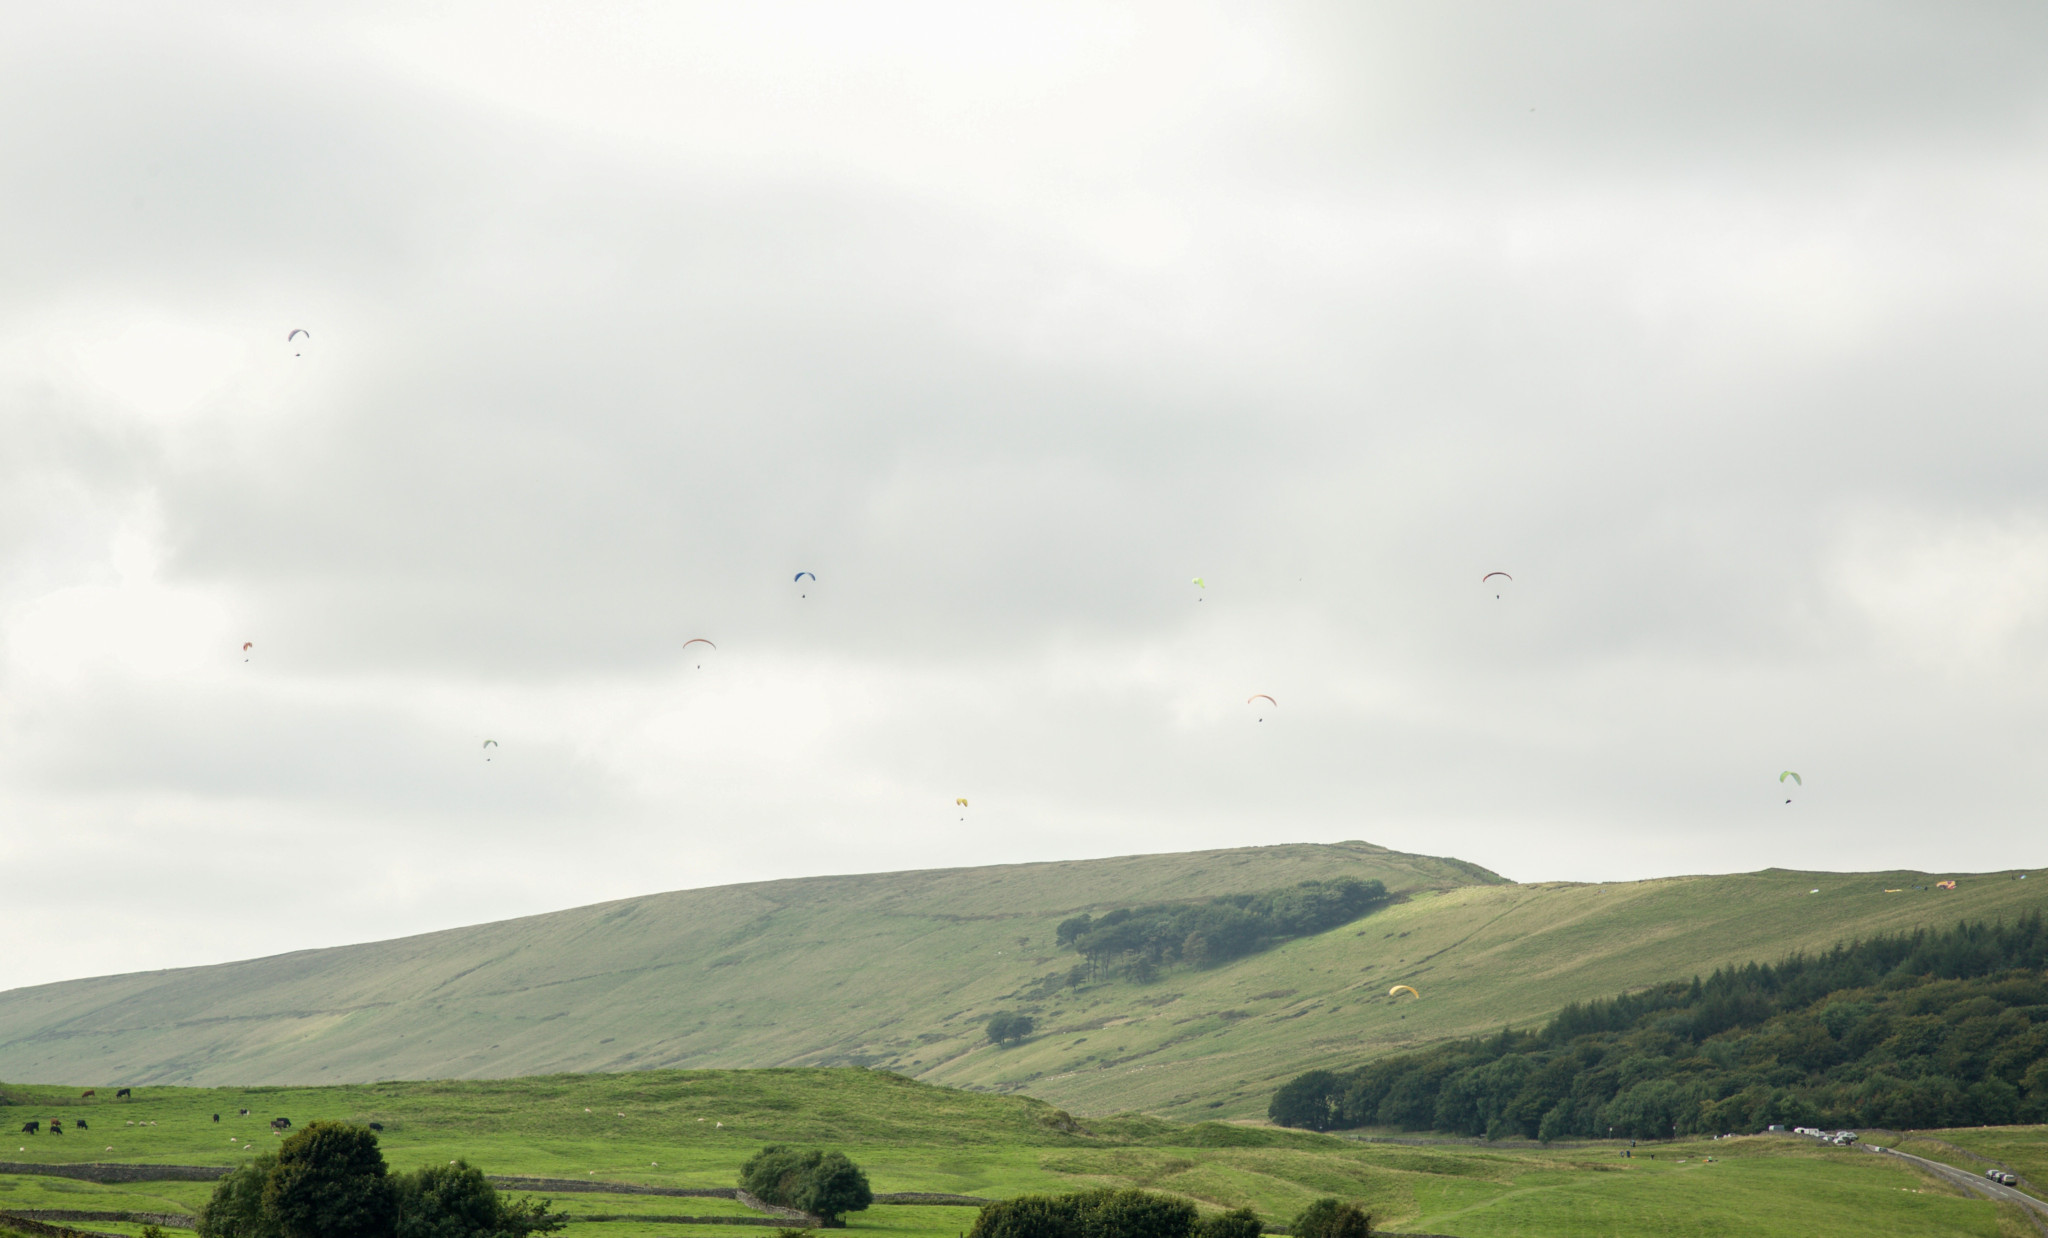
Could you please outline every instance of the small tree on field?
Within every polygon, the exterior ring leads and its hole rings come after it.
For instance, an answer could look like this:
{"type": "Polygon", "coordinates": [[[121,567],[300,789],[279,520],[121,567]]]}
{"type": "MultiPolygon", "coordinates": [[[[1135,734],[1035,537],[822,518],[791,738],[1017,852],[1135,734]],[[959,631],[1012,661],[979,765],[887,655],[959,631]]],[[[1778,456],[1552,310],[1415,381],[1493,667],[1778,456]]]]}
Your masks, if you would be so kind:
{"type": "Polygon", "coordinates": [[[1292,1226],[1293,1238],[1371,1238],[1371,1217],[1355,1206],[1332,1198],[1324,1198],[1314,1202],[1297,1215],[1292,1226]]]}
{"type": "Polygon", "coordinates": [[[1192,1238],[1196,1224],[1196,1208],[1187,1201],[1134,1189],[1090,1191],[1057,1196],[1023,1196],[984,1206],[967,1238],[1192,1238]]]}
{"type": "Polygon", "coordinates": [[[845,1213],[867,1209],[872,1204],[873,1194],[863,1171],[842,1153],[770,1144],[749,1160],[741,1170],[741,1187],[766,1202],[803,1211],[836,1225],[845,1213]]]}
{"type": "Polygon", "coordinates": [[[1015,1012],[998,1012],[989,1019],[986,1025],[986,1034],[991,1041],[999,1045],[1016,1043],[1030,1036],[1035,1029],[1035,1020],[1030,1016],[1015,1012]]]}
{"type": "Polygon", "coordinates": [[[315,1121],[285,1141],[262,1190],[263,1209],[286,1238],[392,1238],[397,1217],[396,1192],[373,1133],[365,1128],[339,1122],[315,1121]]]}

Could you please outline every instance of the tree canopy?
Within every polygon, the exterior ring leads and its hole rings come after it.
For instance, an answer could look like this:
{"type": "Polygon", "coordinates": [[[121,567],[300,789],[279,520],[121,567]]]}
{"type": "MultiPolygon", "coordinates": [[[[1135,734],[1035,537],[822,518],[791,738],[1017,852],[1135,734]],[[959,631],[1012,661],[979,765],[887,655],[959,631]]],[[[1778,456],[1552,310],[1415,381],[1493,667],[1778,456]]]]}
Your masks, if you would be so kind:
{"type": "Polygon", "coordinates": [[[1133,1189],[1115,1190],[1106,1189],[1061,1195],[1027,1195],[983,1206],[967,1238],[1192,1238],[1198,1218],[1195,1205],[1185,1200],[1133,1189]]]}
{"type": "Polygon", "coordinates": [[[1035,1029],[1035,1020],[1030,1016],[1016,1012],[1004,1011],[992,1015],[986,1025],[986,1033],[990,1041],[999,1044],[1015,1043],[1029,1037],[1035,1029]]]}
{"type": "Polygon", "coordinates": [[[874,1199],[865,1173],[842,1153],[770,1144],[757,1153],[741,1169],[741,1187],[766,1202],[807,1212],[832,1223],[847,1213],[867,1209],[874,1199]]]}
{"type": "Polygon", "coordinates": [[[514,1238],[561,1229],[566,1219],[544,1200],[523,1199],[508,1203],[478,1170],[461,1161],[446,1166],[430,1165],[408,1174],[389,1176],[374,1134],[363,1128],[335,1122],[314,1122],[284,1142],[277,1152],[252,1159],[221,1178],[195,1224],[199,1238],[298,1238],[299,1234],[340,1238],[514,1238]]]}
{"type": "Polygon", "coordinates": [[[2010,924],[1963,923],[1945,931],[1882,936],[1779,962],[1723,968],[1706,980],[1673,981],[1605,1000],[1568,1005],[1540,1031],[1509,1031],[1377,1061],[1349,1071],[1313,1070],[1278,1089],[1268,1110],[1276,1124],[1323,1130],[1375,1125],[1498,1137],[1655,1137],[1759,1131],[1769,1124],[1914,1128],[2043,1121],[2048,1115],[2048,930],[2037,912],[2010,924]]]}

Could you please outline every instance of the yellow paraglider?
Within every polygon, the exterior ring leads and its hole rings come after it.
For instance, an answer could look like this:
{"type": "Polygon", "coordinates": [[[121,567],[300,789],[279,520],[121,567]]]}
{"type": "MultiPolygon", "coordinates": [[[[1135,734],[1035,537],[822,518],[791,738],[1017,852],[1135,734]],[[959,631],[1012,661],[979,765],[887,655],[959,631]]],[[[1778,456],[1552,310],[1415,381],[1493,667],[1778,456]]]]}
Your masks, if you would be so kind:
{"type": "Polygon", "coordinates": [[[1411,986],[1404,984],[1400,984],[1392,987],[1389,991],[1389,997],[1394,998],[1404,991],[1410,995],[1419,999],[1419,992],[1411,986]]]}

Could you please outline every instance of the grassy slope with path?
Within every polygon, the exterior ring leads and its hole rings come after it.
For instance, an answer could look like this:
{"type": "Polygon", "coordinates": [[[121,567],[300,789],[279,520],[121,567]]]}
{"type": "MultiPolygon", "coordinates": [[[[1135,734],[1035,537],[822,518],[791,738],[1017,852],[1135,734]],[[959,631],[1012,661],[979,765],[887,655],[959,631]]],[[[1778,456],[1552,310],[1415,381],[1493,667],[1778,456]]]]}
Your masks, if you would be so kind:
{"type": "MultiPolygon", "coordinates": [[[[387,1159],[399,1170],[462,1156],[489,1172],[693,1187],[733,1185],[742,1161],[766,1141],[792,1141],[844,1148],[868,1170],[877,1190],[945,1191],[996,1197],[1104,1185],[1135,1185],[1182,1194],[1206,1207],[1252,1206],[1277,1223],[1320,1194],[1356,1199],[1392,1228],[1494,1238],[1574,1233],[1630,1238],[1732,1234],[1818,1238],[1939,1235],[2004,1237],[1995,1208],[1924,1180],[1899,1162],[1777,1137],[1660,1145],[1657,1160],[1620,1161],[1611,1147],[1406,1146],[1211,1123],[1180,1124],[1142,1116],[1093,1120],[1069,1133],[1042,1102],[930,1087],[881,1072],[841,1069],[589,1075],[482,1082],[396,1083],[327,1088],[140,1089],[133,1102],[81,1101],[71,1089],[6,1087],[0,1120],[88,1116],[91,1135],[12,1137],[0,1154],[15,1161],[234,1164],[244,1140],[271,1147],[268,1118],[380,1120],[387,1159]]],[[[194,1211],[212,1189],[205,1183],[106,1185],[30,1175],[0,1176],[0,1208],[194,1211]]],[[[850,1238],[951,1238],[971,1225],[972,1208],[879,1206],[851,1218],[850,1238]]],[[[580,1193],[556,1196],[557,1204],[578,1213],[713,1215],[734,1210],[726,1201],[580,1193]]],[[[771,1230],[612,1221],[585,1238],[738,1238],[771,1230]]],[[[138,1227],[96,1223],[91,1228],[134,1234],[138,1227]]]]}
{"type": "Polygon", "coordinates": [[[2048,879],[1964,875],[1959,890],[1883,894],[1884,888],[1933,884],[1928,875],[1770,872],[1597,885],[1507,883],[1474,866],[1351,842],[776,882],[657,895],[406,939],[209,967],[70,982],[0,993],[0,1078],[110,1082],[318,1082],[400,1077],[488,1077],[648,1068],[868,1064],[955,1086],[1026,1091],[1081,1114],[1136,1109],[1178,1117],[1261,1115],[1274,1086],[1301,1071],[1542,1019],[1565,1002],[1882,931],[2009,915],[2048,903],[2048,879]],[[1113,981],[1032,999],[1032,984],[1077,960],[1052,948],[1053,928],[1066,915],[1142,902],[1261,890],[1340,874],[1380,879],[1407,899],[1339,929],[1206,971],[1169,971],[1149,985],[1113,981]],[[1004,1007],[1036,1013],[1043,1033],[1019,1047],[996,1049],[980,1036],[981,1022],[1004,1007]],[[1425,998],[1395,1005],[1384,994],[1397,981],[1416,984],[1425,998]]]}

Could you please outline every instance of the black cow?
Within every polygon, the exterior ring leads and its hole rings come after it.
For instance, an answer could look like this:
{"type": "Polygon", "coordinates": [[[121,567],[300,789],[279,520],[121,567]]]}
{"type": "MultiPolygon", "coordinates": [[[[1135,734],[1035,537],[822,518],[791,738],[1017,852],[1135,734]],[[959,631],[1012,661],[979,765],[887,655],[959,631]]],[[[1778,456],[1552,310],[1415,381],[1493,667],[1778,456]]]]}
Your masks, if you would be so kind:
{"type": "Polygon", "coordinates": [[[49,1125],[49,1133],[53,1135],[60,1135],[64,1133],[61,1120],[57,1119],[51,1119],[49,1125]]]}
{"type": "Polygon", "coordinates": [[[287,1117],[277,1117],[272,1120],[270,1124],[273,1129],[278,1130],[287,1129],[291,1127],[291,1120],[287,1117]]]}
{"type": "Polygon", "coordinates": [[[79,1118],[75,1120],[74,1125],[78,1130],[85,1130],[89,1129],[87,1120],[83,1118],[79,1118]]]}
{"type": "Polygon", "coordinates": [[[41,1128],[41,1124],[40,1120],[33,1120],[28,1122],[21,1128],[23,1133],[32,1135],[40,1133],[41,1128]]]}
{"type": "Polygon", "coordinates": [[[219,1113],[212,1114],[212,1121],[215,1123],[219,1123],[221,1119],[219,1113]]]}
{"type": "Polygon", "coordinates": [[[238,1116],[249,1116],[250,1110],[246,1108],[241,1108],[238,1112],[238,1116]]]}
{"type": "Polygon", "coordinates": [[[132,1093],[130,1088],[123,1087],[117,1090],[116,1095],[116,1099],[130,1098],[132,1093]]]}
{"type": "Polygon", "coordinates": [[[382,1132],[384,1128],[383,1125],[379,1122],[371,1121],[367,1126],[370,1130],[382,1132]]]}

